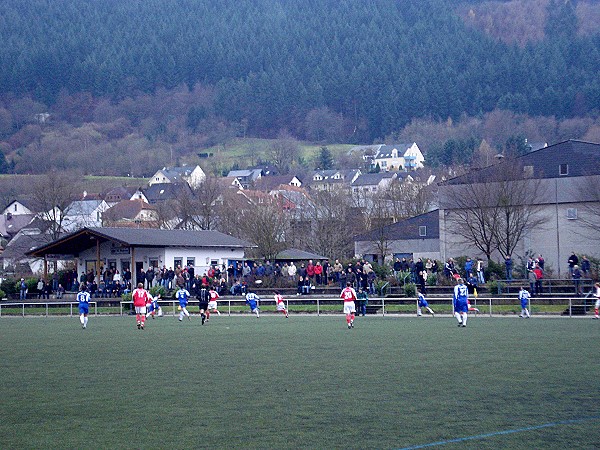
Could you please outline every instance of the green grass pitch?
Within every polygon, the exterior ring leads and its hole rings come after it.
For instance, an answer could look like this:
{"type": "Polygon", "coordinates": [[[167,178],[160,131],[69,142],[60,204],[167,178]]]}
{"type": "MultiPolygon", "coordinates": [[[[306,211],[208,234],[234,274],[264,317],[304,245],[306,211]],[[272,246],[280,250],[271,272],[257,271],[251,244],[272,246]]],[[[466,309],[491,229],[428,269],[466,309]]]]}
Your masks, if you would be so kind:
{"type": "Polygon", "coordinates": [[[147,330],[137,331],[134,317],[90,317],[88,329],[82,331],[77,317],[0,318],[0,448],[402,448],[489,434],[475,439],[446,444],[442,448],[600,448],[600,373],[598,361],[600,322],[588,319],[548,318],[471,318],[467,328],[458,328],[453,318],[358,317],[352,330],[347,329],[344,316],[290,316],[266,314],[259,319],[249,315],[213,317],[204,327],[197,316],[181,323],[171,316],[148,321],[147,330]]]}

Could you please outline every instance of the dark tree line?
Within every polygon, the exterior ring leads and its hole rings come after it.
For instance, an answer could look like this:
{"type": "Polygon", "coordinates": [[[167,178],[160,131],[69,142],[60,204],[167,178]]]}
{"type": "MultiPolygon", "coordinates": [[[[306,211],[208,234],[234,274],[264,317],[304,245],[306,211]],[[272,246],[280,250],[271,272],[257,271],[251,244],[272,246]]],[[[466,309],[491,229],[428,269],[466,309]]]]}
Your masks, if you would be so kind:
{"type": "MultiPolygon", "coordinates": [[[[577,21],[568,2],[554,2],[558,11],[549,9],[544,40],[521,47],[498,42],[465,24],[453,9],[459,1],[425,0],[419,2],[379,1],[340,1],[310,0],[287,2],[274,0],[240,1],[181,0],[173,3],[156,0],[126,2],[82,1],[6,0],[0,3],[0,96],[31,97],[48,106],[77,93],[88,93],[88,98],[122,101],[137,93],[150,93],[183,85],[207,87],[214,99],[213,108],[202,103],[187,105],[187,125],[195,130],[212,116],[238,125],[244,134],[271,137],[284,128],[298,136],[324,139],[326,135],[348,142],[372,142],[400,129],[416,117],[457,120],[464,113],[473,117],[497,108],[535,116],[578,117],[597,114],[600,94],[600,34],[578,37],[575,33],[577,21]]],[[[81,101],[70,119],[84,121],[93,111],[92,104],[81,101]]]]}

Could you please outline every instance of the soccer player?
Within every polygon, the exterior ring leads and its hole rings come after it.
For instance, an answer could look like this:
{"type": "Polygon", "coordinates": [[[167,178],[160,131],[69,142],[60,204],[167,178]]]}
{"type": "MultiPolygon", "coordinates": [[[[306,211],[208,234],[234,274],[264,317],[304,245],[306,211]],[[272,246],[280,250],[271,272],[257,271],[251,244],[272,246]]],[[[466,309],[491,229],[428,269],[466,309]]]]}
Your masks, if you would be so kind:
{"type": "Polygon", "coordinates": [[[246,304],[248,304],[252,313],[256,314],[256,317],[259,318],[259,306],[260,297],[251,291],[246,294],[246,304]]]}
{"type": "Polygon", "coordinates": [[[143,286],[143,283],[138,283],[137,288],[133,291],[132,296],[134,307],[135,307],[136,315],[137,329],[144,329],[146,314],[146,305],[149,301],[150,296],[143,286]]]}
{"type": "Polygon", "coordinates": [[[458,321],[458,326],[466,327],[467,322],[468,304],[468,290],[467,286],[465,286],[463,278],[458,278],[458,284],[454,287],[453,302],[454,315],[458,321]]]}
{"type": "Polygon", "coordinates": [[[417,315],[418,317],[422,316],[422,308],[425,308],[434,318],[434,311],[429,307],[428,303],[423,294],[420,288],[417,289],[418,292],[417,309],[417,315]]]}
{"type": "Polygon", "coordinates": [[[340,296],[344,301],[344,313],[346,317],[347,324],[349,329],[353,328],[353,324],[356,310],[355,303],[357,296],[355,291],[352,287],[350,282],[346,282],[346,286],[341,292],[340,296]]]}
{"type": "Polygon", "coordinates": [[[284,313],[286,318],[288,318],[289,317],[283,297],[279,291],[274,291],[274,298],[276,303],[276,307],[278,312],[280,311],[284,313]]]}
{"type": "Polygon", "coordinates": [[[87,289],[86,285],[82,283],[80,292],[77,295],[77,300],[79,304],[78,307],[79,307],[80,321],[83,329],[86,329],[88,321],[90,294],[86,291],[87,289]]]}
{"type": "Polygon", "coordinates": [[[528,304],[530,296],[529,290],[528,292],[525,288],[526,287],[521,287],[521,288],[518,294],[518,297],[520,301],[522,310],[520,315],[518,316],[521,318],[525,317],[526,318],[530,318],[530,314],[528,310],[528,304]]]}
{"type": "Polygon", "coordinates": [[[594,288],[596,293],[592,294],[596,297],[595,308],[595,314],[594,319],[599,319],[600,299],[600,283],[595,283],[594,288]]]}
{"type": "Polygon", "coordinates": [[[199,308],[201,316],[202,321],[202,325],[204,325],[207,318],[208,308],[210,296],[208,289],[206,284],[202,284],[200,290],[197,291],[196,297],[199,301],[199,308]]]}
{"type": "Polygon", "coordinates": [[[163,312],[161,307],[158,302],[160,298],[160,293],[156,293],[158,294],[154,297],[150,295],[148,296],[150,301],[147,305],[147,309],[146,318],[150,316],[154,319],[156,313],[159,317],[163,316],[163,312]]]}
{"type": "Polygon", "coordinates": [[[207,311],[207,321],[209,320],[210,314],[211,312],[216,313],[220,316],[220,312],[218,310],[218,306],[217,301],[219,297],[219,296],[218,292],[213,289],[210,289],[209,292],[210,300],[208,304],[207,311]]]}
{"type": "MultiPolygon", "coordinates": [[[[188,291],[181,285],[179,285],[179,289],[176,293],[176,298],[178,299],[179,303],[180,312],[179,317],[179,321],[182,321],[185,315],[191,321],[190,315],[187,309],[188,300],[190,295],[188,291]]],[[[204,323],[204,318],[203,321],[204,323]]]]}

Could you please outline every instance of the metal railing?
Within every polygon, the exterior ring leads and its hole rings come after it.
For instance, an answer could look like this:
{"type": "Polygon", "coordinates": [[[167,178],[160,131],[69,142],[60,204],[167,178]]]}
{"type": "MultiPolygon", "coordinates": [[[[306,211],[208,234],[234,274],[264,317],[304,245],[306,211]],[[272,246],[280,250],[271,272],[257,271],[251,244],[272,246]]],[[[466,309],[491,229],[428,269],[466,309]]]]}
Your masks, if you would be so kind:
{"type": "MultiPolygon", "coordinates": [[[[68,314],[71,318],[73,315],[73,308],[79,315],[78,308],[79,302],[59,302],[54,301],[50,302],[16,302],[4,303],[0,302],[0,318],[2,315],[2,309],[6,310],[17,309],[21,310],[21,316],[25,317],[27,315],[43,315],[47,317],[50,315],[49,311],[55,308],[68,307],[69,312],[68,314]],[[37,311],[40,309],[46,312],[42,314],[26,314],[26,311],[37,311]]],[[[89,302],[91,313],[91,307],[93,304],[93,314],[98,315],[97,302],[89,302]]]]}
{"type": "MultiPolygon", "coordinates": [[[[529,303],[529,312],[534,315],[562,315],[571,317],[588,313],[594,306],[595,298],[577,297],[560,298],[550,297],[532,297],[529,303]]],[[[66,315],[71,317],[78,314],[78,302],[64,302],[50,301],[48,302],[0,302],[0,316],[49,316],[66,315]]],[[[290,296],[286,298],[286,307],[292,313],[300,313],[322,315],[342,313],[343,301],[336,297],[318,297],[310,296],[290,296]]],[[[520,302],[514,295],[510,297],[482,297],[470,299],[475,313],[484,314],[489,317],[511,315],[519,313],[521,309],[520,302]]],[[[368,299],[367,308],[369,315],[416,315],[417,303],[415,298],[395,298],[373,297],[368,299]]],[[[232,298],[221,298],[218,303],[221,314],[230,315],[241,314],[249,311],[242,296],[232,298]]],[[[118,306],[98,308],[98,302],[92,301],[90,305],[90,314],[97,315],[102,314],[123,316],[133,310],[132,301],[120,301],[118,306]]],[[[452,297],[427,298],[431,308],[438,314],[452,314],[452,297]]],[[[178,301],[174,299],[161,299],[158,303],[162,306],[164,314],[170,314],[174,316],[178,314],[178,301]]],[[[260,299],[259,305],[263,308],[263,312],[276,310],[276,302],[271,298],[260,299]]],[[[199,302],[191,299],[188,304],[191,312],[195,312],[199,302]]],[[[360,302],[356,302],[358,312],[360,302]]]]}

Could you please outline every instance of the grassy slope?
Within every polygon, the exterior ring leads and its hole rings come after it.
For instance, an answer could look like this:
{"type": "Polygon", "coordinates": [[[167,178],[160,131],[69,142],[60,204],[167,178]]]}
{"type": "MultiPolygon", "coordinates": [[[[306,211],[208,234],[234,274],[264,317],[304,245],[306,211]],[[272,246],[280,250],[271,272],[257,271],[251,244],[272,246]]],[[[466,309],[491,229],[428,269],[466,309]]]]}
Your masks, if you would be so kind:
{"type": "MultiPolygon", "coordinates": [[[[77,318],[0,319],[0,378],[3,384],[0,412],[0,448],[44,447],[113,448],[136,447],[299,448],[394,448],[597,415],[600,393],[593,340],[598,338],[598,322],[590,320],[542,319],[472,319],[466,329],[458,329],[453,319],[358,318],[355,330],[347,330],[343,317],[264,317],[259,320],[248,317],[215,317],[203,328],[197,318],[181,324],[171,317],[150,321],[146,331],[135,330],[133,318],[91,317],[88,330],[81,330],[77,318]]],[[[600,447],[599,420],[593,420],[456,444],[447,448],[565,448],[576,444],[582,448],[600,447]]]]}

